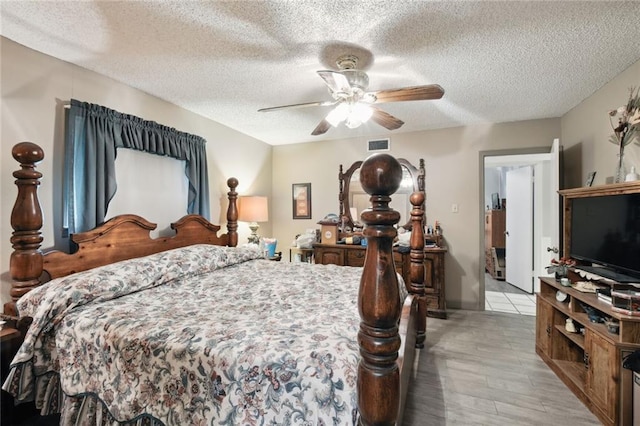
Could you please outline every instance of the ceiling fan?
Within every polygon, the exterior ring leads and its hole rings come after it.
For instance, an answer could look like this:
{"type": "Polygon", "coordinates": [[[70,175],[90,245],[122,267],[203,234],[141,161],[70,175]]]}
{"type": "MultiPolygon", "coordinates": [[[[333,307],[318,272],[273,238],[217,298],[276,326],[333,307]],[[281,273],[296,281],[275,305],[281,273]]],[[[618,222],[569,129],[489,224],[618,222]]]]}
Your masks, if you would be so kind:
{"type": "Polygon", "coordinates": [[[437,84],[407,87],[403,88],[366,92],[370,80],[364,71],[357,69],[358,58],[353,55],[343,55],[336,60],[339,71],[325,70],[317,71],[327,85],[333,100],[312,102],[258,109],[259,112],[267,112],[290,108],[297,108],[317,106],[335,106],[313,131],[311,135],[321,135],[328,131],[331,126],[337,127],[343,121],[348,128],[355,128],[370,119],[389,130],[399,129],[405,122],[378,108],[373,104],[392,102],[440,99],[444,93],[444,89],[437,84]]]}

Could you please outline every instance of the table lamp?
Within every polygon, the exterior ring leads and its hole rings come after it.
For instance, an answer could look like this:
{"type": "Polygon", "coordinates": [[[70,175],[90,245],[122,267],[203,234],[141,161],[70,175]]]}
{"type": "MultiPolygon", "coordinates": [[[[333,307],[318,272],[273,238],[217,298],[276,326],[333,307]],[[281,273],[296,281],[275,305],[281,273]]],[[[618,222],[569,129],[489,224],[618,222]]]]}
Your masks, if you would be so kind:
{"type": "Polygon", "coordinates": [[[250,222],[249,227],[252,232],[248,239],[249,243],[255,244],[259,244],[259,237],[257,233],[259,226],[257,222],[268,222],[268,208],[267,197],[261,196],[243,196],[238,198],[239,221],[250,222]]]}

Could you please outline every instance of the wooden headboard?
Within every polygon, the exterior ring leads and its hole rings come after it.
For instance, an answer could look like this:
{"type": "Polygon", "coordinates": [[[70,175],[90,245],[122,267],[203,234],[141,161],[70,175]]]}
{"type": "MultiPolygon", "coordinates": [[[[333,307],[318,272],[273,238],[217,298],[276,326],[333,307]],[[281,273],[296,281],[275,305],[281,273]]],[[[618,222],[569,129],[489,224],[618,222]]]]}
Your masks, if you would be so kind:
{"type": "Polygon", "coordinates": [[[76,251],[70,254],[55,250],[45,253],[40,250],[42,218],[37,192],[42,174],[35,170],[35,164],[44,159],[44,152],[38,145],[28,142],[23,142],[13,146],[12,155],[20,164],[21,169],[13,173],[18,189],[18,195],[11,217],[11,225],[14,230],[11,240],[14,251],[11,256],[10,271],[12,279],[11,302],[5,305],[5,314],[16,315],[15,302],[25,293],[51,279],[124,260],[148,255],[171,249],[197,244],[204,244],[236,246],[238,241],[237,228],[237,192],[238,180],[232,177],[227,180],[228,187],[227,232],[218,236],[221,226],[214,225],[199,215],[187,215],[171,225],[176,234],[169,237],[151,238],[150,232],[158,226],[136,215],[119,215],[89,231],[72,235],[71,239],[78,247],[76,251]]]}
{"type": "Polygon", "coordinates": [[[236,246],[237,240],[230,244],[229,239],[229,234],[218,235],[221,226],[214,225],[199,215],[187,215],[170,225],[176,232],[175,236],[156,238],[150,238],[150,232],[158,226],[139,216],[129,214],[117,216],[108,220],[101,225],[87,232],[75,234],[71,236],[72,241],[78,245],[78,250],[71,254],[58,251],[52,251],[44,254],[44,263],[43,268],[48,274],[51,279],[128,259],[146,256],[163,251],[195,244],[228,245],[236,246]]]}

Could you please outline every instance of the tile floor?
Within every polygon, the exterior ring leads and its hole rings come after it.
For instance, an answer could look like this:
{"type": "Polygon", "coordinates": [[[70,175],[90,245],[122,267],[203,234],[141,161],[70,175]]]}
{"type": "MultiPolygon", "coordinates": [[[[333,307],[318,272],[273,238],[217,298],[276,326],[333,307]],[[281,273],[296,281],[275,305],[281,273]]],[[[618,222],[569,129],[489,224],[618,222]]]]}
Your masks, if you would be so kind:
{"type": "Polygon", "coordinates": [[[485,291],[485,310],[490,311],[535,316],[536,312],[535,295],[498,292],[490,291],[485,291]]]}
{"type": "Polygon", "coordinates": [[[536,311],[535,300],[535,295],[524,292],[518,288],[504,281],[496,280],[492,278],[490,274],[485,274],[485,310],[488,311],[500,312],[535,316],[536,311]]]}

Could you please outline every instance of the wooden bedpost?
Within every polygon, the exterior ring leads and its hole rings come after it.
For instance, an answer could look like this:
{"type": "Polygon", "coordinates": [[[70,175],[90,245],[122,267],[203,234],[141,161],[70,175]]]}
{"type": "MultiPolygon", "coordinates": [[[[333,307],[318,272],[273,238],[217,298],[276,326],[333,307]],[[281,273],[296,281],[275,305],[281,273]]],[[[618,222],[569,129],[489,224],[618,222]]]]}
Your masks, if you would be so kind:
{"type": "Polygon", "coordinates": [[[42,226],[42,214],[37,195],[37,189],[40,184],[41,173],[35,170],[35,163],[40,162],[44,157],[44,151],[37,145],[30,142],[23,142],[13,146],[12,155],[20,164],[21,169],[14,172],[15,182],[18,188],[18,194],[11,215],[11,225],[14,231],[10,240],[14,250],[10,257],[10,273],[12,280],[12,287],[10,293],[13,300],[4,306],[5,313],[11,315],[17,315],[15,303],[20,297],[40,284],[39,279],[43,270],[43,256],[39,246],[43,240],[40,230],[42,226]]]}
{"type": "Polygon", "coordinates": [[[227,184],[231,191],[227,192],[229,204],[227,211],[227,230],[229,238],[228,246],[232,247],[236,247],[238,242],[238,235],[237,231],[238,227],[238,222],[237,195],[236,189],[239,183],[237,179],[232,177],[227,180],[227,184]]]}
{"type": "Polygon", "coordinates": [[[400,396],[400,380],[397,362],[400,340],[398,323],[401,311],[397,278],[393,258],[392,245],[397,232],[393,225],[399,221],[401,215],[389,207],[390,197],[399,187],[402,177],[401,164],[389,154],[374,154],[365,160],[360,170],[360,181],[364,190],[371,195],[372,208],[364,211],[361,216],[366,225],[364,233],[368,245],[358,299],[358,304],[361,321],[358,337],[361,358],[358,369],[358,407],[360,415],[360,425],[394,425],[398,416],[400,396]]]}
{"type": "Polygon", "coordinates": [[[425,239],[424,230],[424,212],[423,207],[425,199],[425,192],[414,192],[410,197],[410,201],[413,207],[411,213],[412,230],[410,244],[411,249],[410,256],[410,281],[409,291],[417,297],[418,301],[418,306],[416,348],[423,348],[426,337],[426,322],[427,306],[425,294],[424,275],[425,275],[424,262],[425,255],[424,254],[425,239]]]}
{"type": "MultiPolygon", "coordinates": [[[[343,167],[341,163],[339,166],[339,176],[338,174],[339,182],[339,217],[341,221],[343,219],[341,218],[345,215],[344,208],[344,180],[343,167]]],[[[344,230],[341,231],[344,232],[344,230]]]]}
{"type": "Polygon", "coordinates": [[[419,161],[419,174],[417,179],[418,181],[418,190],[423,192],[425,189],[425,174],[426,176],[425,164],[424,159],[421,158],[419,161]]]}

